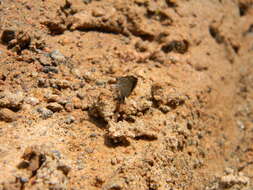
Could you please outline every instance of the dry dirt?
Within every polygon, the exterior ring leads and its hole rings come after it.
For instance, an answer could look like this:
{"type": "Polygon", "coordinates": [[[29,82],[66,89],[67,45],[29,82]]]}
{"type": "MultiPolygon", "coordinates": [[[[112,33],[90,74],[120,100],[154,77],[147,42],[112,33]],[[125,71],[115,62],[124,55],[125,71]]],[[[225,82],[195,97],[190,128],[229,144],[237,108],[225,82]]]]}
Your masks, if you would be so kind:
{"type": "Polygon", "coordinates": [[[0,190],[132,190],[253,190],[253,0],[65,0],[0,0],[0,190]],[[138,81],[132,91],[118,83],[130,78],[138,81]],[[131,94],[127,97],[119,97],[122,89],[131,94]]]}

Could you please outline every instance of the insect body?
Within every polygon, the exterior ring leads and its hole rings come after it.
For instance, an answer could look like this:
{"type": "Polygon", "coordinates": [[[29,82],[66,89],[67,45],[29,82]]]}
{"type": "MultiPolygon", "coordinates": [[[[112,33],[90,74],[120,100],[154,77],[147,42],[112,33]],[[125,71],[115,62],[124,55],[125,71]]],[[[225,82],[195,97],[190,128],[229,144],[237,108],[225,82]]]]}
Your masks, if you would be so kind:
{"type": "Polygon", "coordinates": [[[138,79],[136,77],[132,76],[123,76],[125,77],[121,77],[117,78],[117,83],[118,99],[119,103],[124,103],[125,98],[129,96],[132,92],[136,86],[138,81],[138,79]]]}

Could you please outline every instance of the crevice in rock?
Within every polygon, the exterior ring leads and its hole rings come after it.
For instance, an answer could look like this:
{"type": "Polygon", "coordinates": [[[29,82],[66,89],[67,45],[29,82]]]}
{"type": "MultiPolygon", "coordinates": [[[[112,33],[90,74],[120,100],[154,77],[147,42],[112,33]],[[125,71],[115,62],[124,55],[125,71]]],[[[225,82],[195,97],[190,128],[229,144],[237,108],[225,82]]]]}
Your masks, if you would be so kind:
{"type": "Polygon", "coordinates": [[[157,136],[147,135],[141,135],[143,136],[139,136],[135,137],[135,140],[141,140],[148,141],[152,141],[157,140],[157,136]]]}
{"type": "Polygon", "coordinates": [[[104,118],[99,116],[97,117],[94,116],[89,114],[89,121],[94,124],[99,128],[101,129],[105,129],[106,128],[108,123],[104,118]]]}
{"type": "Polygon", "coordinates": [[[189,46],[189,42],[187,40],[177,41],[179,40],[174,40],[162,46],[161,50],[165,53],[168,53],[172,51],[182,54],[186,53],[188,50],[189,46]]]}
{"type": "Polygon", "coordinates": [[[213,26],[210,26],[209,28],[209,32],[210,34],[215,40],[218,44],[220,44],[224,42],[224,37],[222,36],[217,28],[213,26]]]}
{"type": "Polygon", "coordinates": [[[108,147],[113,148],[117,148],[115,147],[121,146],[126,147],[130,145],[129,139],[128,141],[127,138],[123,136],[121,137],[116,138],[112,138],[108,135],[106,134],[104,137],[104,144],[108,147]]]}
{"type": "Polygon", "coordinates": [[[246,3],[240,2],[238,6],[239,10],[240,17],[241,16],[245,16],[247,13],[250,5],[251,7],[253,4],[251,5],[246,3]]]}

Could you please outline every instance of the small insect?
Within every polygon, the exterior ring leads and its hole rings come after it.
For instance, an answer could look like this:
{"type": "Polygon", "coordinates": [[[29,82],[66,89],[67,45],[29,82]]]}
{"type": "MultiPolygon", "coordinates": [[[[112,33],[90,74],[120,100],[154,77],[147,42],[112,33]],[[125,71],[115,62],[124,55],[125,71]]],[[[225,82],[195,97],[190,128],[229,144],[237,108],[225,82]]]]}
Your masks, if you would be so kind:
{"type": "Polygon", "coordinates": [[[132,76],[123,76],[125,77],[121,77],[117,78],[117,83],[118,99],[119,103],[124,103],[125,98],[129,96],[132,92],[136,86],[138,81],[138,79],[136,77],[132,76]]]}

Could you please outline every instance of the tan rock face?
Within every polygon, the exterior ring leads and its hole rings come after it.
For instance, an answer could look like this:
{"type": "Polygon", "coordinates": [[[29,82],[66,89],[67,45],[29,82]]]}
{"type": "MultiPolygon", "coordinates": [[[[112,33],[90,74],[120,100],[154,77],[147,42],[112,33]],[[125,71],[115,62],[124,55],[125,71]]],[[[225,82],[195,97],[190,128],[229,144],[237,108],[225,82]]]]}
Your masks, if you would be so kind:
{"type": "Polygon", "coordinates": [[[146,126],[144,121],[138,121],[134,123],[129,123],[126,121],[120,121],[116,123],[112,122],[109,122],[109,130],[108,137],[112,139],[118,140],[130,138],[135,139],[141,138],[146,139],[155,140],[158,138],[157,134],[154,129],[155,129],[155,126],[147,126],[146,126]],[[153,131],[152,128],[152,127],[153,127],[153,131]]]}

